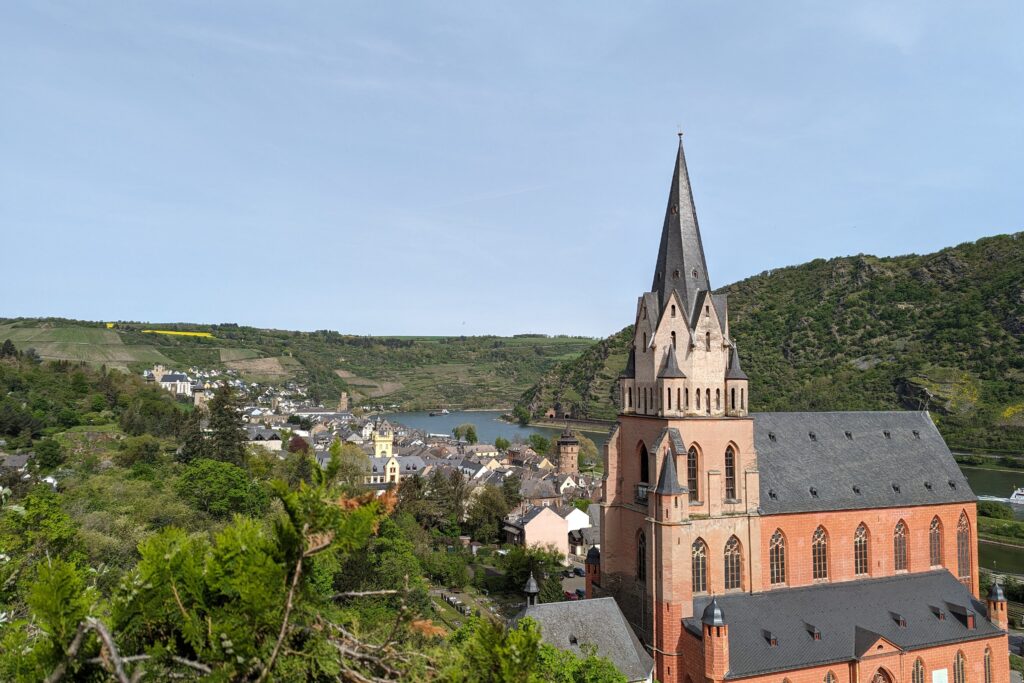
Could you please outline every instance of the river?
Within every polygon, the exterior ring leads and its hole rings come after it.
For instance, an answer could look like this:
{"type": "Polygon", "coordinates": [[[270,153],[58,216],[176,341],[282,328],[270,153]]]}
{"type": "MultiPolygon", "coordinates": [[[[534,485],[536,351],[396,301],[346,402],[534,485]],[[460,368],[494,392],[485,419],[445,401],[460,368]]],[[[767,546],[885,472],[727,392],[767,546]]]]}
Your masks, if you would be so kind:
{"type": "MultiPolygon", "coordinates": [[[[563,431],[559,428],[524,426],[502,420],[501,416],[507,413],[500,411],[454,411],[445,415],[430,416],[429,412],[418,411],[414,412],[402,412],[386,415],[389,420],[413,429],[421,430],[428,433],[451,435],[454,427],[467,423],[473,424],[476,428],[478,440],[482,443],[493,444],[498,437],[503,437],[512,442],[525,442],[531,434],[540,434],[549,439],[556,437],[563,431]]],[[[600,452],[607,438],[607,430],[593,431],[579,430],[595,442],[600,452]]]]}
{"type": "MultiPolygon", "coordinates": [[[[549,439],[556,438],[562,429],[546,427],[522,426],[502,420],[503,411],[456,411],[448,414],[431,417],[428,412],[402,412],[388,415],[388,419],[408,427],[429,433],[450,435],[454,427],[466,423],[475,425],[479,442],[493,444],[498,437],[503,437],[512,442],[525,442],[531,434],[540,434],[549,439]]],[[[976,495],[1007,498],[1015,486],[1024,486],[1024,472],[997,471],[983,468],[961,467],[976,495]]],[[[999,570],[1024,575],[1024,551],[1017,548],[979,541],[979,564],[985,568],[992,568],[994,563],[999,570]]],[[[588,437],[594,440],[600,454],[607,437],[607,431],[584,431],[588,437]]],[[[1016,518],[1024,520],[1024,506],[1013,506],[1016,518]]]]}

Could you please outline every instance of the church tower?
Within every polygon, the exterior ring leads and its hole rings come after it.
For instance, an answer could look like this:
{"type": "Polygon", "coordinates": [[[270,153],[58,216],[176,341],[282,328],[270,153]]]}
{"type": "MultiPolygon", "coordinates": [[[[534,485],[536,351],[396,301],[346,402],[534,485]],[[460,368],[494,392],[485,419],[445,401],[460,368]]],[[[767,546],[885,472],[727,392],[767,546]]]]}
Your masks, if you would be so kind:
{"type": "Polygon", "coordinates": [[[712,293],[682,142],[680,137],[651,290],[638,297],[635,329],[627,366],[619,380],[621,413],[605,449],[605,491],[599,576],[594,595],[612,595],[656,658],[655,679],[674,682],[682,675],[682,619],[692,617],[694,596],[760,590],[759,482],[752,421],[748,414],[748,378],[742,371],[735,342],[730,335],[726,295],[712,293]],[[726,573],[708,573],[710,562],[728,564],[726,573]]]}

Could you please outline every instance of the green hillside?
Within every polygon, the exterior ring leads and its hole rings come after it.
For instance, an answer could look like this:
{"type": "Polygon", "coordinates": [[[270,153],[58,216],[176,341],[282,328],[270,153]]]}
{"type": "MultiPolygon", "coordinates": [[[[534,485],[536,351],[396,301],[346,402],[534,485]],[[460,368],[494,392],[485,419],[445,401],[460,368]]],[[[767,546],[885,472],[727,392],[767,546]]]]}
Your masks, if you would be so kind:
{"type": "Polygon", "coordinates": [[[591,338],[535,335],[464,337],[410,337],[394,338],[350,336],[331,331],[301,332],[260,329],[229,324],[214,325],[118,323],[109,329],[105,323],[55,319],[0,319],[0,342],[10,338],[21,351],[33,348],[45,360],[71,360],[136,373],[156,363],[178,368],[196,366],[204,368],[233,369],[252,382],[279,383],[295,379],[309,384],[315,397],[335,403],[343,390],[358,400],[400,404],[404,408],[511,406],[526,389],[557,363],[572,359],[595,343],[591,338]],[[181,332],[203,333],[210,336],[189,336],[181,332]]]}
{"type": "MultiPolygon", "coordinates": [[[[752,410],[861,410],[901,408],[929,409],[951,446],[1024,449],[1024,232],[983,239],[930,254],[882,258],[864,255],[823,260],[763,273],[718,290],[729,294],[730,322],[745,371],[750,375],[752,410]]],[[[632,328],[628,328],[547,373],[541,382],[526,392],[520,402],[536,416],[555,404],[581,417],[610,418],[615,415],[613,378],[624,366],[632,328]]]]}

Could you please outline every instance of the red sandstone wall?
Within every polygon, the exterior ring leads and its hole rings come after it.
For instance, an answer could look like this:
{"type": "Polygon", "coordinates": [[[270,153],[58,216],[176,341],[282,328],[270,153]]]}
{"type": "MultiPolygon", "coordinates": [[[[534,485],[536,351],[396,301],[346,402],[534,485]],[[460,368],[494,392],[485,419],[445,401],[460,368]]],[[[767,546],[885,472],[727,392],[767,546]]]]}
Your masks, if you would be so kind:
{"type": "Polygon", "coordinates": [[[828,554],[829,582],[845,581],[863,578],[854,575],[853,539],[857,526],[863,522],[869,528],[869,577],[892,576],[894,572],[893,531],[900,518],[908,525],[908,566],[910,572],[930,571],[929,528],[933,517],[939,516],[943,529],[943,564],[954,576],[957,571],[957,545],[956,528],[962,511],[966,511],[971,529],[971,591],[977,598],[978,588],[976,505],[972,503],[908,508],[894,508],[820,513],[767,516],[761,519],[761,562],[763,586],[770,589],[769,541],[776,529],[782,529],[786,539],[787,586],[799,586],[812,584],[811,542],[813,533],[820,523],[829,533],[828,554]]]}

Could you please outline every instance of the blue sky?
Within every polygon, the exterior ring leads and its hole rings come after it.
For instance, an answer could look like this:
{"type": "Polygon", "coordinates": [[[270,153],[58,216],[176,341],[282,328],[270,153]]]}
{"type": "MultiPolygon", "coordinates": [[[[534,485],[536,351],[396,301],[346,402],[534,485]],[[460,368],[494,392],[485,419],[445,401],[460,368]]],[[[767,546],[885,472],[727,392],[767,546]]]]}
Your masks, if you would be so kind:
{"type": "Polygon", "coordinates": [[[712,282],[716,287],[771,268],[837,255],[923,253],[987,235],[1024,230],[1024,5],[1013,2],[676,2],[74,3],[0,3],[0,242],[4,248],[0,316],[56,315],[99,320],[230,322],[291,329],[334,329],[357,334],[611,333],[632,321],[636,297],[650,284],[675,152],[677,126],[682,126],[712,282]]]}

